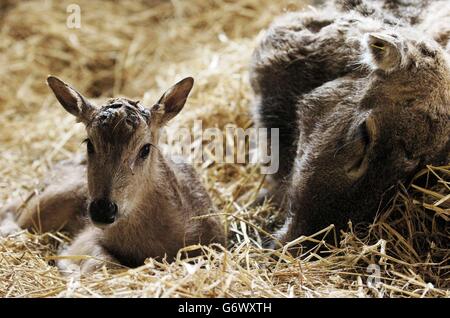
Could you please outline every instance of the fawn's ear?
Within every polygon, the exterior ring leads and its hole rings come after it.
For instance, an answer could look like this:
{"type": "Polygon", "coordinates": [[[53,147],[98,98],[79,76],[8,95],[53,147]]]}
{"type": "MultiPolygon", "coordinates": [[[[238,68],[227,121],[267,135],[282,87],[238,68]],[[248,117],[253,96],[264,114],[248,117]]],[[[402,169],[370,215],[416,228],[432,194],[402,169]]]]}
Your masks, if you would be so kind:
{"type": "Polygon", "coordinates": [[[397,37],[382,33],[369,33],[366,39],[368,48],[370,54],[370,59],[376,68],[380,69],[386,72],[390,72],[402,65],[402,43],[397,37]]]}
{"type": "Polygon", "coordinates": [[[174,117],[182,110],[194,83],[194,79],[191,77],[187,77],[176,84],[166,91],[160,99],[156,105],[151,108],[151,112],[159,115],[161,119],[160,122],[161,124],[165,124],[174,117]]]}
{"type": "Polygon", "coordinates": [[[84,97],[80,93],[70,86],[56,77],[50,75],[47,79],[47,83],[52,90],[55,96],[65,110],[76,117],[78,121],[85,123],[90,120],[95,109],[95,107],[84,97]]]}
{"type": "Polygon", "coordinates": [[[369,152],[373,147],[378,138],[378,131],[375,119],[373,115],[369,114],[367,118],[361,123],[359,125],[355,131],[354,136],[354,141],[353,145],[354,147],[352,157],[348,161],[345,167],[346,171],[348,177],[354,180],[361,178],[366,172],[369,166],[369,152]]]}

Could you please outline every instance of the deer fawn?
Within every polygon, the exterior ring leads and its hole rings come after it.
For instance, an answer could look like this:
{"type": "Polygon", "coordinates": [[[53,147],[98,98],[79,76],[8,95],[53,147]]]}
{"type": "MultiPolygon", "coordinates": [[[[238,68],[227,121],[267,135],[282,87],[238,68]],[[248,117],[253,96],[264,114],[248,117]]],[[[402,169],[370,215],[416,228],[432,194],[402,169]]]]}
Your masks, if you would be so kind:
{"type": "MultiPolygon", "coordinates": [[[[260,126],[280,129],[280,170],[272,179],[273,190],[269,194],[289,213],[285,225],[278,234],[282,242],[290,241],[302,235],[311,235],[331,224],[342,230],[350,219],[355,223],[372,221],[386,199],[390,197],[388,190],[398,183],[407,181],[425,164],[441,165],[450,162],[450,61],[445,41],[437,42],[427,35],[413,30],[411,26],[392,17],[384,20],[376,16],[382,14],[365,10],[362,14],[349,8],[347,12],[316,10],[289,14],[276,21],[263,37],[253,56],[251,75],[251,83],[255,93],[256,121],[260,126]]],[[[338,1],[347,4],[357,3],[359,9],[364,8],[365,1],[338,1]]]]}
{"type": "Polygon", "coordinates": [[[22,212],[17,216],[17,223],[24,228],[38,227],[43,232],[63,229],[73,233],[78,233],[71,244],[61,255],[91,255],[87,260],[76,261],[65,259],[58,261],[58,266],[64,269],[75,263],[80,266],[82,273],[90,272],[107,261],[120,263],[129,266],[139,266],[148,257],[173,259],[182,247],[194,244],[224,243],[225,239],[222,227],[217,217],[208,214],[214,211],[211,199],[190,164],[175,162],[164,157],[158,149],[158,137],[161,127],[174,117],[182,110],[193,84],[193,78],[186,78],[169,89],[152,108],[145,108],[138,102],[123,98],[110,99],[103,107],[96,107],[72,87],[55,77],[49,76],[47,82],[63,108],[85,125],[88,137],[85,141],[87,150],[87,162],[64,162],[58,165],[43,193],[22,205],[14,202],[6,210],[22,212]],[[88,211],[89,219],[83,216],[88,211]]]}

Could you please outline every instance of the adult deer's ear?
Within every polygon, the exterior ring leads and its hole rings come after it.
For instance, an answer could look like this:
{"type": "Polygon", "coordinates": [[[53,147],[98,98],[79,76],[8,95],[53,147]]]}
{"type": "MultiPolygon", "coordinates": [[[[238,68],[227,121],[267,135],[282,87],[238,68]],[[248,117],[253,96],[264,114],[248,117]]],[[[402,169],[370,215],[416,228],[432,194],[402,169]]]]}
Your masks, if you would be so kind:
{"type": "Polygon", "coordinates": [[[47,79],[47,83],[52,90],[55,96],[59,102],[64,108],[68,112],[76,117],[79,122],[85,123],[89,122],[95,109],[95,107],[84,97],[77,91],[69,85],[64,82],[56,77],[50,75],[47,79]]]}
{"type": "Polygon", "coordinates": [[[390,72],[402,65],[403,55],[402,57],[403,44],[401,40],[395,35],[390,35],[382,33],[369,33],[366,40],[369,52],[370,52],[371,61],[375,67],[381,69],[386,72],[390,72]]]}
{"type": "Polygon", "coordinates": [[[152,114],[155,114],[160,117],[160,123],[165,124],[179,113],[183,108],[194,83],[194,79],[191,77],[187,77],[176,84],[166,91],[160,99],[157,104],[152,107],[151,110],[152,114]]]}

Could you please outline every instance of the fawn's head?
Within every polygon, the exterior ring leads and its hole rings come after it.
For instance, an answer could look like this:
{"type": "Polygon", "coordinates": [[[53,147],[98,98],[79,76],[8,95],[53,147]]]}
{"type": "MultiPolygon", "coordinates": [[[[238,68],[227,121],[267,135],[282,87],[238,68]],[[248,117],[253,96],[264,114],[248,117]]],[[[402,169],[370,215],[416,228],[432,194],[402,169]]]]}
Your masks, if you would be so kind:
{"type": "Polygon", "coordinates": [[[87,150],[87,175],[90,200],[89,207],[89,213],[92,220],[97,226],[105,226],[113,223],[119,218],[127,215],[137,207],[144,195],[148,195],[154,185],[152,181],[157,180],[159,171],[158,150],[157,146],[159,129],[181,111],[193,86],[193,78],[185,78],[166,91],[156,104],[148,109],[138,102],[123,98],[115,98],[110,100],[104,105],[100,107],[95,106],[76,90],[56,77],[50,76],[46,81],[64,109],[74,116],[86,126],[87,138],[85,142],[87,150]]]}

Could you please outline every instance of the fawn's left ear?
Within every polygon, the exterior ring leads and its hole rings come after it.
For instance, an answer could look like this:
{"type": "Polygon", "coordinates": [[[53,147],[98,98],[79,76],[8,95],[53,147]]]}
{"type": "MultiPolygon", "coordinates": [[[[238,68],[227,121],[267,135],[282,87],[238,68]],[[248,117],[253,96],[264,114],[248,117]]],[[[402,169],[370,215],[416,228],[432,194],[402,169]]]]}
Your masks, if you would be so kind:
{"type": "Polygon", "coordinates": [[[402,53],[402,49],[403,49],[401,40],[398,39],[398,37],[387,34],[381,33],[370,33],[367,37],[367,44],[370,54],[372,62],[376,68],[378,68],[386,72],[390,72],[402,65],[403,59],[402,53]]]}
{"type": "Polygon", "coordinates": [[[159,115],[161,119],[160,122],[161,124],[165,124],[174,117],[181,111],[185,104],[189,94],[192,88],[195,80],[191,77],[187,77],[176,84],[166,91],[160,99],[156,105],[151,108],[151,112],[159,115]]]}

